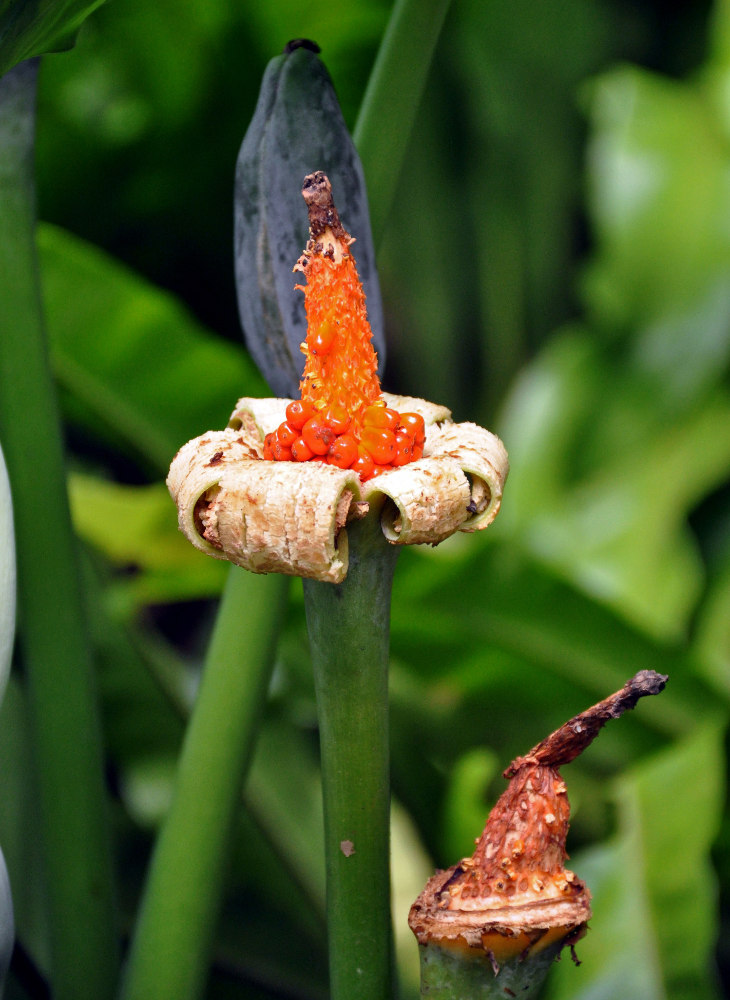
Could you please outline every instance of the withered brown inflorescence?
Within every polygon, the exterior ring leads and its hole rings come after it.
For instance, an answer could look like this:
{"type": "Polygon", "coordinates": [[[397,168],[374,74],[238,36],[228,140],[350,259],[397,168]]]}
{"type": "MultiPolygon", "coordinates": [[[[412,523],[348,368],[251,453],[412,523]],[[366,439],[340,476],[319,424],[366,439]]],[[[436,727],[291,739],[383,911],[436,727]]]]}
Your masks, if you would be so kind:
{"type": "Polygon", "coordinates": [[[668,678],[652,671],[641,671],[618,692],[570,720],[525,755],[516,759],[503,773],[511,782],[494,807],[472,856],[433,876],[411,909],[408,922],[421,945],[433,944],[473,955],[483,954],[497,973],[502,962],[552,946],[574,943],[583,934],[590,915],[590,894],[584,883],[565,867],[569,811],[567,792],[558,768],[580,754],[589,745],[607,721],[634,707],[640,697],[661,692],[668,678]]]}

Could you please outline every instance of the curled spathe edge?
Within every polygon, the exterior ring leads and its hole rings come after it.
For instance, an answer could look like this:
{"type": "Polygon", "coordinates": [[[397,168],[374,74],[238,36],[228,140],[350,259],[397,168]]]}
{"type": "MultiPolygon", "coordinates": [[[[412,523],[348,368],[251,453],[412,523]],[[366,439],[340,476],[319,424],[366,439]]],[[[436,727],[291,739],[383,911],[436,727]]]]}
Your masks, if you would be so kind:
{"type": "Polygon", "coordinates": [[[346,577],[348,565],[347,522],[371,514],[378,516],[384,536],[391,544],[437,544],[457,531],[472,532],[489,526],[498,513],[509,466],[506,448],[497,436],[473,423],[454,423],[447,408],[424,400],[382,393],[388,407],[421,413],[427,426],[423,458],[385,472],[363,484],[356,473],[319,462],[277,462],[263,460],[263,438],[284,420],[289,399],[239,399],[226,429],[203,434],[184,445],[174,458],[166,483],[177,506],[180,529],[197,549],[216,558],[224,559],[257,573],[276,572],[338,583],[346,577]]]}

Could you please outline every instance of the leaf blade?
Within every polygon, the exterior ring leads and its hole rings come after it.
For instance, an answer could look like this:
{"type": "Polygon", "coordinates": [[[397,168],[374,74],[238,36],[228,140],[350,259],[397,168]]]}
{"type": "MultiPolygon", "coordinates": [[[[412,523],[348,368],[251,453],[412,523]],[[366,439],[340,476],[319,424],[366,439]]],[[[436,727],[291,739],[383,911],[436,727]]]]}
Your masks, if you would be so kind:
{"type": "Polygon", "coordinates": [[[72,47],[77,33],[84,21],[105,0],[5,0],[0,5],[0,76],[15,65],[27,59],[49,52],[61,51],[72,47]]]}

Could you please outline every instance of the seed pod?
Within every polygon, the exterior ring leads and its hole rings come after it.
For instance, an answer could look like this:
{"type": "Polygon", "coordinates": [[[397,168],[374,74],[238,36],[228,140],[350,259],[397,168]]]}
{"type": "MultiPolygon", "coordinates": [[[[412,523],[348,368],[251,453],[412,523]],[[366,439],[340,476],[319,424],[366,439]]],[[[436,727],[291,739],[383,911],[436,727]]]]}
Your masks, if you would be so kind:
{"type": "Polygon", "coordinates": [[[368,303],[368,313],[381,372],[385,355],[382,308],[374,255],[364,177],[360,161],[345,124],[330,77],[311,42],[291,42],[282,55],[270,61],[263,79],[256,110],[240,150],[236,171],[234,207],[235,237],[235,270],[240,316],[248,349],[277,397],[296,395],[305,362],[299,347],[307,333],[303,296],[295,290],[292,268],[308,238],[308,216],[300,194],[302,177],[320,169],[328,174],[337,198],[347,206],[348,225],[357,235],[357,262],[368,303]]]}
{"type": "Polygon", "coordinates": [[[434,1000],[467,1000],[509,996],[530,997],[539,989],[550,964],[565,945],[573,945],[584,933],[590,915],[590,893],[582,881],[564,867],[570,807],[559,767],[573,759],[589,745],[607,721],[634,707],[640,697],[663,691],[667,678],[652,671],[641,671],[616,693],[565,724],[526,755],[516,759],[504,773],[512,780],[492,811],[473,855],[431,878],[410,911],[409,923],[421,947],[422,992],[434,1000]]]}

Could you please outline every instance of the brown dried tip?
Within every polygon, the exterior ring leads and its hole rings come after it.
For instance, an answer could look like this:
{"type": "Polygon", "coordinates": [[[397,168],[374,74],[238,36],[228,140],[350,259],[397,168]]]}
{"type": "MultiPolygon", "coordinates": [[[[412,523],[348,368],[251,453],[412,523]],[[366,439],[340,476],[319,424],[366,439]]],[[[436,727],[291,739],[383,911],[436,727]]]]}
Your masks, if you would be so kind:
{"type": "Polygon", "coordinates": [[[326,230],[330,230],[335,238],[347,244],[353,242],[351,237],[343,227],[333,200],[331,184],[326,174],[322,171],[317,171],[306,176],[303,183],[302,194],[307,205],[309,216],[311,239],[314,244],[322,237],[326,230]]]}
{"type": "Polygon", "coordinates": [[[569,945],[583,935],[590,912],[590,894],[584,883],[564,867],[566,838],[569,825],[569,801],[558,767],[574,759],[587,747],[607,721],[634,707],[641,696],[660,693],[668,678],[652,671],[641,671],[618,692],[568,722],[523,757],[517,758],[504,773],[512,780],[492,810],[473,856],[432,877],[411,909],[408,923],[422,946],[429,943],[486,955],[498,970],[499,963],[558,942],[569,945]]]}

